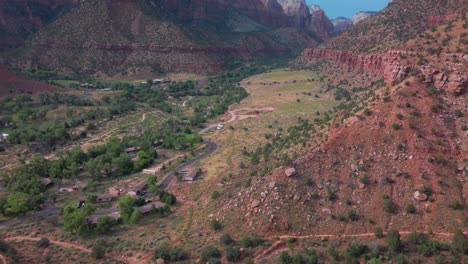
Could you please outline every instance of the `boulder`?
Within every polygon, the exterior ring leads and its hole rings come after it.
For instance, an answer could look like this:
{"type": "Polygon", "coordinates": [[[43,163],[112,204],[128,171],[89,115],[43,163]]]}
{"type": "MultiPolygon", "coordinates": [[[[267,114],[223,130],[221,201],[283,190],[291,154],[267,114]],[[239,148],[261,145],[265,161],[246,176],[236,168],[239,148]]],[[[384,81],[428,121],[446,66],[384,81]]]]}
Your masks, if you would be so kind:
{"type": "Polygon", "coordinates": [[[413,195],[414,199],[421,201],[425,201],[428,200],[428,196],[425,194],[419,191],[415,191],[413,195]]]}
{"type": "Polygon", "coordinates": [[[287,177],[291,177],[295,175],[296,173],[296,169],[292,167],[288,168],[285,170],[285,173],[287,177]]]}
{"type": "Polygon", "coordinates": [[[261,202],[258,200],[254,200],[251,204],[251,208],[255,208],[259,206],[261,202]]]}
{"type": "Polygon", "coordinates": [[[164,259],[160,258],[156,260],[156,264],[165,264],[166,262],[164,259]]]}

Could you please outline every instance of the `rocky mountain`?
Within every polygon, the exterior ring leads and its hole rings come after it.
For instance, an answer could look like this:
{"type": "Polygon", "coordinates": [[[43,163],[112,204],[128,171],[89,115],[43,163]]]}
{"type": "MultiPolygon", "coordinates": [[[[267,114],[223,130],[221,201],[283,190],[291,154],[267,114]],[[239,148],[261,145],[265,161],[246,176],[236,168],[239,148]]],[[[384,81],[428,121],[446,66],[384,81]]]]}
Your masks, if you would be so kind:
{"type": "Polygon", "coordinates": [[[463,0],[417,0],[413,1],[399,0],[393,0],[385,9],[369,18],[362,21],[343,34],[329,42],[322,47],[326,48],[343,50],[362,51],[381,50],[387,48],[395,47],[403,43],[412,37],[432,26],[440,24],[450,18],[454,15],[464,13],[468,8],[468,2],[463,0]]]}
{"type": "Polygon", "coordinates": [[[338,35],[344,32],[349,29],[354,25],[352,20],[348,18],[344,17],[339,17],[335,19],[330,20],[333,25],[333,35],[338,35]]]}
{"type": "Polygon", "coordinates": [[[24,0],[20,1],[10,0],[0,0],[0,50],[18,47],[24,43],[24,39],[55,19],[58,15],[65,13],[68,9],[77,4],[80,0],[24,0]]]}
{"type": "MultiPolygon", "coordinates": [[[[323,11],[315,7],[311,11],[303,0],[238,0],[234,1],[220,0],[195,0],[191,1],[177,0],[102,0],[76,1],[30,0],[25,7],[41,5],[50,13],[46,22],[38,24],[39,31],[28,38],[26,45],[17,51],[14,56],[6,60],[10,66],[54,70],[69,73],[115,75],[132,75],[144,73],[175,71],[185,71],[203,73],[217,72],[225,68],[228,61],[239,60],[253,60],[291,56],[300,52],[303,48],[315,46],[320,42],[329,38],[333,26],[323,11]]],[[[5,22],[6,25],[17,22],[5,22]]]]}
{"type": "Polygon", "coordinates": [[[354,25],[363,20],[377,13],[378,12],[370,11],[362,11],[354,15],[351,19],[344,17],[339,17],[335,19],[332,19],[331,22],[333,25],[333,35],[335,36],[339,35],[349,29],[354,25]]]}
{"type": "Polygon", "coordinates": [[[352,20],[353,24],[356,24],[361,21],[377,13],[378,12],[370,11],[362,11],[353,16],[352,20]]]}

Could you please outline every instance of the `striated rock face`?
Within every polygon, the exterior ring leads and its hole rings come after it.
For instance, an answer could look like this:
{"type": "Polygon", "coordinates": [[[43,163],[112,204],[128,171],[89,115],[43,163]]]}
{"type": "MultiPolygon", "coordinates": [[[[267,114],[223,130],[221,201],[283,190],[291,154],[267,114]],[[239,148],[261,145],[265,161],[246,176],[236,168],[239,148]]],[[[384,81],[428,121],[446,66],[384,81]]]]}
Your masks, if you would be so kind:
{"type": "Polygon", "coordinates": [[[364,53],[360,54],[349,51],[343,51],[324,49],[306,49],[296,60],[291,63],[291,66],[297,68],[307,68],[319,62],[328,60],[339,63],[340,65],[365,71],[380,74],[384,77],[385,83],[390,86],[398,83],[407,78],[413,69],[421,73],[421,77],[428,83],[432,84],[438,89],[447,91],[454,94],[464,94],[468,88],[468,73],[457,70],[443,69],[438,69],[432,66],[421,66],[417,64],[408,64],[399,57],[417,55],[413,52],[393,50],[377,53],[364,53]]]}
{"type": "Polygon", "coordinates": [[[334,30],[334,26],[325,13],[319,6],[313,5],[309,7],[311,17],[309,22],[309,26],[314,33],[320,38],[324,40],[325,40],[329,39],[331,34],[334,30]]]}

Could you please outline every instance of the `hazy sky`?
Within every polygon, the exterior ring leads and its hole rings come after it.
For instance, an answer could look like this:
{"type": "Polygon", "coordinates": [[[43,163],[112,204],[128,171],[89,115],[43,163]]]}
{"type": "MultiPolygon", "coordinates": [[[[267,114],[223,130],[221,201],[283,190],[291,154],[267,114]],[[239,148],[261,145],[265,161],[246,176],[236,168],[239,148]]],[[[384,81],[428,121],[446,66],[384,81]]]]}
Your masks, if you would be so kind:
{"type": "Polygon", "coordinates": [[[350,18],[355,14],[360,11],[379,11],[385,7],[392,0],[306,0],[308,4],[316,4],[321,6],[324,10],[329,18],[335,18],[339,16],[344,16],[350,18]]]}

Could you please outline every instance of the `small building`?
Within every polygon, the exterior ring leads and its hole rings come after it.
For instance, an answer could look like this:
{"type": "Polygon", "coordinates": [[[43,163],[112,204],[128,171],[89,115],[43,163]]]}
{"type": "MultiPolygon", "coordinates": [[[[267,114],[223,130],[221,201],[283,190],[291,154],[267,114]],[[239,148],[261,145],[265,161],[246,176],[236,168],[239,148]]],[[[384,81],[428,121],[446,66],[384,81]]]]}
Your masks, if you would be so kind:
{"type": "Polygon", "coordinates": [[[42,185],[46,188],[47,188],[53,185],[53,181],[49,178],[40,178],[39,180],[42,185]]]}
{"type": "Polygon", "coordinates": [[[142,212],[142,214],[146,215],[152,213],[154,209],[160,209],[164,207],[164,204],[161,202],[153,202],[155,203],[151,203],[137,208],[142,212]]]}
{"type": "Polygon", "coordinates": [[[124,150],[127,154],[134,153],[139,150],[140,150],[140,147],[131,147],[127,148],[124,150]]]}
{"type": "Polygon", "coordinates": [[[138,183],[132,188],[128,191],[128,194],[132,196],[142,195],[145,194],[145,190],[147,189],[147,182],[146,180],[142,180],[142,181],[138,183]]]}
{"type": "Polygon", "coordinates": [[[194,181],[201,173],[200,169],[196,168],[191,168],[190,170],[180,171],[179,173],[184,175],[182,179],[185,181],[194,181]]]}
{"type": "Polygon", "coordinates": [[[94,225],[96,225],[100,217],[104,217],[106,216],[111,218],[117,221],[120,219],[120,212],[116,211],[118,212],[113,212],[106,214],[96,214],[90,215],[87,217],[86,218],[87,223],[94,225]]]}
{"type": "Polygon", "coordinates": [[[98,195],[96,198],[96,202],[99,203],[110,202],[112,201],[114,197],[112,195],[108,194],[103,194],[105,195],[98,195]]]}

